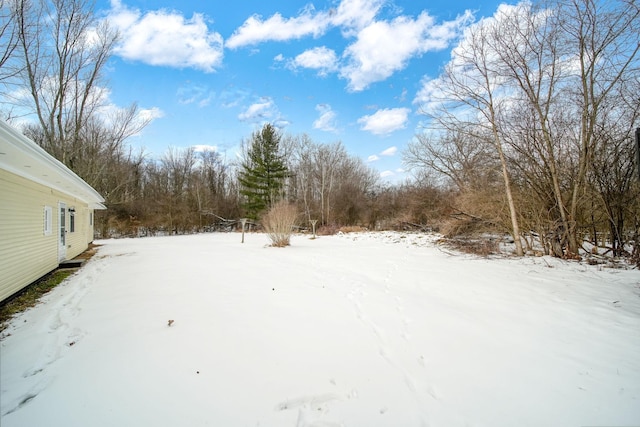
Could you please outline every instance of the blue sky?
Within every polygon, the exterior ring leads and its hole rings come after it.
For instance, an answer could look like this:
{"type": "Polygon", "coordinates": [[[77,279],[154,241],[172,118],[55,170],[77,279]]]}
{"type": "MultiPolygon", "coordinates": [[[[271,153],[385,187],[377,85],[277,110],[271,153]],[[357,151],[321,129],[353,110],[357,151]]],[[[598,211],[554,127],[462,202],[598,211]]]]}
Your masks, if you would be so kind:
{"type": "Polygon", "coordinates": [[[144,114],[154,117],[150,125],[130,141],[134,147],[143,147],[150,156],[161,156],[169,147],[214,146],[230,160],[235,158],[240,142],[268,121],[290,134],[308,134],[316,142],[331,143],[341,140],[348,152],[361,158],[380,173],[384,180],[399,182],[408,177],[402,166],[402,151],[420,128],[422,118],[417,95],[427,80],[436,77],[466,26],[495,13],[499,1],[356,0],[276,1],[241,0],[233,2],[182,0],[100,0],[97,4],[99,14],[108,18],[120,31],[122,38],[109,64],[106,76],[110,89],[109,101],[120,108],[135,101],[144,114]]]}

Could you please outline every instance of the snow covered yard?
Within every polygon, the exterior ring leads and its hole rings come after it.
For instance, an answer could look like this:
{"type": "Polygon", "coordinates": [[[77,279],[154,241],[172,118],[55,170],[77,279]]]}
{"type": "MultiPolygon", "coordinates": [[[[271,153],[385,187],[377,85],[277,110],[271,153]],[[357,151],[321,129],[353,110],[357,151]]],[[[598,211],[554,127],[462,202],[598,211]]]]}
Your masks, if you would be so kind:
{"type": "Polygon", "coordinates": [[[482,259],[440,251],[428,234],[371,233],[325,237],[295,236],[287,249],[269,248],[264,234],[247,234],[243,245],[237,233],[102,241],[98,254],[76,274],[45,297],[45,302],[14,319],[0,345],[0,426],[278,426],[640,426],[640,271],[607,269],[548,258],[482,259]]]}

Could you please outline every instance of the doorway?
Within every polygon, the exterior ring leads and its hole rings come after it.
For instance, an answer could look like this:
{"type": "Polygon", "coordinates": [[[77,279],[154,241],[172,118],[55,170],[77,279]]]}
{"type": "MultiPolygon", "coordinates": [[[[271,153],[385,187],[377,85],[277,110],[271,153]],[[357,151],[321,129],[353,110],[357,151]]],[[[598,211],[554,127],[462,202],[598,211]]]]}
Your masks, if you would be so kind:
{"type": "Polygon", "coordinates": [[[66,204],[59,201],[58,206],[58,215],[59,233],[58,256],[58,261],[64,261],[66,258],[66,204]]]}

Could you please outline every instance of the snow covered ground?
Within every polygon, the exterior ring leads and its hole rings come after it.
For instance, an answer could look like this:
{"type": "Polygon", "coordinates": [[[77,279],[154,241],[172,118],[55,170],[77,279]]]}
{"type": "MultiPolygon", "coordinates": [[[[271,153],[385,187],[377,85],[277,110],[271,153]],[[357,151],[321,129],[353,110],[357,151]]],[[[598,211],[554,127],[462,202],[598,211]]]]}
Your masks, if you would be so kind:
{"type": "Polygon", "coordinates": [[[237,233],[101,241],[99,253],[81,270],[45,297],[43,303],[14,319],[0,345],[0,426],[31,426],[306,426],[640,426],[640,271],[616,270],[547,258],[484,259],[442,251],[427,234],[370,233],[325,237],[294,236],[291,248],[270,248],[263,234],[247,234],[243,245],[237,233]]]}

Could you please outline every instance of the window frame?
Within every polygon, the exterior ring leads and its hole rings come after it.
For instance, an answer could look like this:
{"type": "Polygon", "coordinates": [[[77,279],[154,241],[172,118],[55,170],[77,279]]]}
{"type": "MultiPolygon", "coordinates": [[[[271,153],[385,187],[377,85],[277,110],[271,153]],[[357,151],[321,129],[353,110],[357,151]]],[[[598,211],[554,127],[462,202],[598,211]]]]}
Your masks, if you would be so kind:
{"type": "Polygon", "coordinates": [[[43,222],[43,235],[47,236],[52,235],[53,229],[53,220],[52,222],[53,214],[53,208],[54,207],[45,205],[44,207],[43,214],[44,215],[43,222]]]}
{"type": "Polygon", "coordinates": [[[69,220],[69,231],[70,233],[74,233],[75,231],[75,207],[70,207],[68,208],[69,220]]]}

